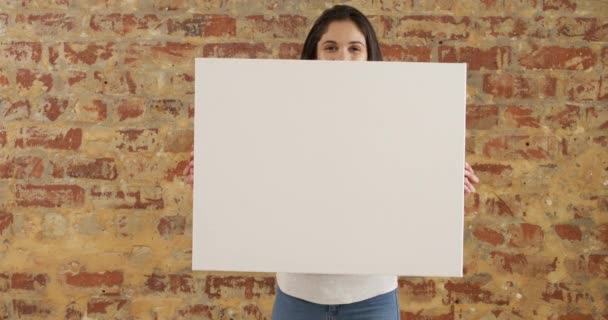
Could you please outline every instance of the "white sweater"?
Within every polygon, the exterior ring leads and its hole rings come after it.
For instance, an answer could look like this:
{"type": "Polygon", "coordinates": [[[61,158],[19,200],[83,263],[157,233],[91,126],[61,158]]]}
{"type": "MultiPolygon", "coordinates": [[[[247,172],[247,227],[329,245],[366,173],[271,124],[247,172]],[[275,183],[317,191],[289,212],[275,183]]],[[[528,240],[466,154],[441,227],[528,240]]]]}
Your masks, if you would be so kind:
{"type": "Polygon", "coordinates": [[[361,301],[392,291],[398,287],[397,276],[389,275],[334,275],[312,274],[277,273],[276,277],[279,288],[285,293],[291,296],[315,303],[328,305],[347,304],[361,301]]]}

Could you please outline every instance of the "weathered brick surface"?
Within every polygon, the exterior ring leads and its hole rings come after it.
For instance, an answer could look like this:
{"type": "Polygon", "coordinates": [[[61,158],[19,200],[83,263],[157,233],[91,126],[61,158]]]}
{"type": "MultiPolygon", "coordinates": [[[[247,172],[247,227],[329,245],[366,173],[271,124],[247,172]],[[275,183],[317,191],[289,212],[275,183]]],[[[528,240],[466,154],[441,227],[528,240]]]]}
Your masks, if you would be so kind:
{"type": "MultiPolygon", "coordinates": [[[[186,0],[126,1],[0,0],[0,277],[0,319],[270,319],[276,283],[271,274],[190,273],[192,232],[191,189],[180,176],[188,162],[193,133],[194,57],[222,57],[298,59],[306,33],[320,11],[333,3],[316,1],[186,0]]],[[[482,180],[478,193],[466,199],[464,278],[399,278],[401,319],[552,319],[567,320],[608,319],[608,2],[603,0],[345,0],[368,14],[375,25],[386,61],[463,62],[468,64],[467,158],[482,180]]]]}

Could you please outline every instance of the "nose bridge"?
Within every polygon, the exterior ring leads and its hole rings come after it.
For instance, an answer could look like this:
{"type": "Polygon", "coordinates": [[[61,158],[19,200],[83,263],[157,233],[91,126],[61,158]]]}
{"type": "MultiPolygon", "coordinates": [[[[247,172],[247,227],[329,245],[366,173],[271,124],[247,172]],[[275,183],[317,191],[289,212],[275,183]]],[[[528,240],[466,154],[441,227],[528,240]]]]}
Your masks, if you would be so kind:
{"type": "Polygon", "coordinates": [[[339,50],[338,55],[338,59],[341,60],[349,60],[349,53],[346,47],[341,47],[339,50]]]}

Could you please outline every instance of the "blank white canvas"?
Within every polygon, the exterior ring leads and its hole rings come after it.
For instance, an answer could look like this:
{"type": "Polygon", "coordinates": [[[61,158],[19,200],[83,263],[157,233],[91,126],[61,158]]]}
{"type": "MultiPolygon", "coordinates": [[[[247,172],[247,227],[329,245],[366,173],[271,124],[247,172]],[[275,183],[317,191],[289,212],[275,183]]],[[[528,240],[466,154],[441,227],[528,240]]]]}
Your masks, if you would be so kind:
{"type": "Polygon", "coordinates": [[[222,59],[196,58],[195,67],[195,130],[194,165],[193,270],[220,271],[319,273],[328,274],[384,274],[422,276],[462,276],[463,238],[466,72],[466,64],[426,63],[222,59]]]}

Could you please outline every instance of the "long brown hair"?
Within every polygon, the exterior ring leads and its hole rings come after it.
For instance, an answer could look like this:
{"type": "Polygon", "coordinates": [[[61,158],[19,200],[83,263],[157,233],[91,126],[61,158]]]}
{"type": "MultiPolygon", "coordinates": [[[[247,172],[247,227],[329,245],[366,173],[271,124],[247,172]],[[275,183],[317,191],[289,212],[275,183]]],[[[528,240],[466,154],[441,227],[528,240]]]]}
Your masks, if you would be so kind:
{"type": "Polygon", "coordinates": [[[324,11],[320,17],[316,20],[307,37],[302,50],[301,57],[302,60],[317,60],[317,46],[322,36],[327,30],[330,23],[337,21],[351,20],[364,35],[366,42],[368,61],[382,61],[383,59],[379,43],[373,27],[365,15],[355,8],[347,5],[337,5],[324,11]]]}

